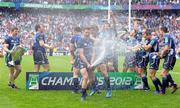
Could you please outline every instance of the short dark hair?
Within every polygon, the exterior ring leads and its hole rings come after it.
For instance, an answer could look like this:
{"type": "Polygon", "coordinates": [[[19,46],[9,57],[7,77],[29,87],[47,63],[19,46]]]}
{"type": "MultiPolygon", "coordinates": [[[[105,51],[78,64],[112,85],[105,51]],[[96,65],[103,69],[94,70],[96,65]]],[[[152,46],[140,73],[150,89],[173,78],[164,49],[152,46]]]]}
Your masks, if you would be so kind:
{"type": "Polygon", "coordinates": [[[87,30],[90,30],[92,28],[88,27],[85,27],[84,26],[83,31],[87,30]]]}
{"type": "Polygon", "coordinates": [[[148,29],[147,29],[145,33],[146,33],[147,36],[151,35],[152,30],[148,29]]]}
{"type": "Polygon", "coordinates": [[[107,21],[105,21],[104,24],[109,24],[107,25],[111,26],[109,22],[107,21]]]}
{"type": "Polygon", "coordinates": [[[168,33],[168,28],[164,26],[159,29],[161,30],[165,33],[168,33]]]}
{"type": "Polygon", "coordinates": [[[79,27],[75,27],[74,30],[76,32],[81,32],[81,28],[79,27]]]}
{"type": "Polygon", "coordinates": [[[13,27],[12,29],[11,27],[11,32],[15,31],[13,30],[18,30],[18,28],[17,27],[13,27]]]}
{"type": "Polygon", "coordinates": [[[40,24],[36,24],[35,29],[36,33],[40,27],[41,29],[41,25],[40,24]]]}

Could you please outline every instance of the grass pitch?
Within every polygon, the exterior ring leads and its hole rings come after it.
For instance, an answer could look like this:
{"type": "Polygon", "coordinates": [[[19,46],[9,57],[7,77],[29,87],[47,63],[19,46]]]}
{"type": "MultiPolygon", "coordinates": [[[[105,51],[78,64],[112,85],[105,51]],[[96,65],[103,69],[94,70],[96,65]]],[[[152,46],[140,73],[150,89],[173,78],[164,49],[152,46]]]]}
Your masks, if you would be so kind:
{"type": "MultiPolygon", "coordinates": [[[[98,95],[97,94],[91,97],[87,97],[87,101],[85,102],[81,102],[80,99],[80,94],[72,94],[71,91],[27,91],[25,88],[25,73],[33,71],[33,61],[32,57],[28,56],[24,56],[23,58],[22,67],[22,72],[16,82],[16,83],[20,89],[18,90],[11,89],[7,86],[8,78],[8,69],[4,64],[4,59],[0,59],[0,108],[180,108],[180,90],[179,90],[174,94],[170,94],[170,90],[168,90],[166,95],[165,96],[155,95],[153,94],[154,88],[151,81],[149,80],[150,85],[151,87],[151,91],[149,92],[134,90],[114,90],[113,93],[113,97],[109,99],[105,98],[105,93],[103,90],[102,94],[98,95]]],[[[51,71],[56,72],[70,72],[71,66],[69,62],[69,57],[65,56],[60,56],[62,57],[49,57],[50,67],[51,65],[51,71]]],[[[180,85],[180,60],[177,60],[174,70],[171,72],[174,79],[176,83],[180,85]]],[[[122,70],[123,58],[120,58],[119,66],[120,70],[122,70]]],[[[161,60],[160,70],[162,65],[162,61],[161,60]]],[[[158,74],[159,76],[159,71],[158,74]]]]}

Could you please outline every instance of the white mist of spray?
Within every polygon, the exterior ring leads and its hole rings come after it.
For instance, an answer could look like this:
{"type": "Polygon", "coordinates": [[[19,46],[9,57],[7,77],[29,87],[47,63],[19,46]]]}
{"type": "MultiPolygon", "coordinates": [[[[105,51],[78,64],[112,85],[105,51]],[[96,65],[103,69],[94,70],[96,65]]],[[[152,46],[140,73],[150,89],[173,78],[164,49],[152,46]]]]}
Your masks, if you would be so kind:
{"type": "Polygon", "coordinates": [[[102,62],[105,57],[106,50],[105,47],[106,49],[105,44],[106,44],[105,40],[100,41],[102,40],[97,40],[98,42],[96,43],[102,42],[101,43],[100,47],[99,45],[98,47],[98,43],[96,47],[96,45],[94,46],[96,50],[96,54],[97,52],[99,53],[95,55],[97,55],[95,60],[92,64],[92,66],[96,66],[100,63],[102,62]],[[97,51],[98,50],[100,51],[97,51]]]}
{"type": "MultiPolygon", "coordinates": [[[[112,55],[115,53],[119,55],[127,56],[127,52],[129,52],[134,55],[135,55],[136,51],[141,47],[138,46],[142,45],[142,43],[138,43],[135,45],[129,45],[129,43],[128,43],[122,39],[112,39],[112,40],[108,38],[101,38],[103,39],[98,39],[97,42],[99,44],[95,44],[94,48],[96,49],[96,58],[94,62],[93,61],[92,66],[96,66],[103,62],[104,62],[105,59],[107,59],[107,57],[111,57],[115,55],[112,55]]],[[[126,34],[128,33],[127,31],[126,34]]]]}
{"type": "Polygon", "coordinates": [[[124,53],[127,48],[127,44],[124,42],[122,41],[124,40],[111,40],[107,38],[103,38],[105,39],[97,40],[97,45],[96,43],[94,47],[96,50],[96,58],[94,62],[93,61],[92,66],[96,66],[101,63],[104,62],[105,59],[106,61],[107,57],[112,57],[114,53],[115,52],[119,54],[119,53],[124,54],[124,53]]]}

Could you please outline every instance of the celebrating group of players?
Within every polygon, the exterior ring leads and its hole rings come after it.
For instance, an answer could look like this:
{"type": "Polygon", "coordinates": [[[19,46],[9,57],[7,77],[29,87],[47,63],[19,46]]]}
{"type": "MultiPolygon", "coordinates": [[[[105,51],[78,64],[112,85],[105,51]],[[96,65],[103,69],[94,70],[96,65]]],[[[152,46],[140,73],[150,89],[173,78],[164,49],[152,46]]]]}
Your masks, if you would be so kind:
{"type": "MultiPolygon", "coordinates": [[[[127,42],[127,50],[125,59],[123,72],[137,72],[142,79],[143,85],[143,90],[149,91],[150,89],[147,78],[147,66],[149,63],[149,74],[152,81],[155,87],[154,94],[162,94],[162,95],[166,93],[166,88],[170,86],[172,95],[178,88],[173,79],[169,71],[172,70],[176,62],[176,58],[175,43],[173,37],[168,32],[168,28],[164,27],[159,27],[158,37],[153,30],[148,29],[144,29],[142,35],[142,39],[140,44],[135,37],[137,30],[132,30],[129,34],[130,36],[127,42]],[[163,68],[161,72],[162,82],[156,75],[157,70],[159,69],[160,59],[164,59],[163,68]]],[[[78,72],[80,69],[83,79],[81,87],[81,94],[82,92],[81,100],[85,100],[87,95],[86,91],[88,86],[92,89],[90,95],[100,91],[98,91],[98,83],[94,74],[95,68],[102,73],[107,86],[107,90],[106,97],[112,97],[112,92],[108,74],[109,68],[109,64],[110,60],[113,64],[115,70],[117,65],[118,56],[113,50],[109,50],[113,56],[109,57],[109,52],[104,52],[106,53],[99,63],[93,65],[95,60],[99,58],[98,54],[103,52],[103,47],[105,46],[107,50],[109,46],[103,44],[105,38],[105,44],[108,44],[107,40],[113,40],[112,35],[106,36],[106,35],[111,33],[105,31],[111,31],[110,26],[106,21],[103,27],[104,27],[99,36],[96,32],[94,37],[94,32],[98,31],[98,27],[94,27],[97,29],[89,28],[82,28],[82,32],[80,27],[75,28],[75,34],[71,40],[71,47],[70,45],[71,53],[71,62],[73,65],[73,81],[74,83],[73,92],[77,93],[79,89],[78,86],[79,85],[78,78],[78,72]],[[102,33],[104,37],[100,37],[102,33]]]]}
{"type": "Polygon", "coordinates": [[[134,35],[136,31],[134,29],[130,34],[130,38],[128,41],[130,47],[128,47],[128,56],[125,57],[125,60],[124,67],[123,71],[138,72],[138,73],[142,79],[143,85],[143,89],[146,90],[150,90],[150,89],[147,78],[147,73],[146,73],[148,62],[149,64],[149,72],[150,78],[152,81],[156,89],[154,93],[159,94],[165,94],[166,92],[166,88],[168,87],[172,87],[172,93],[173,93],[178,89],[177,84],[175,84],[173,79],[170,74],[169,71],[172,70],[176,62],[176,58],[175,43],[173,37],[168,33],[168,29],[165,27],[160,27],[159,30],[159,36],[156,36],[154,32],[148,29],[144,29],[142,34],[143,36],[143,40],[142,38],[141,44],[136,45],[136,40],[134,37],[134,35]],[[157,70],[159,69],[160,59],[164,59],[163,68],[161,72],[162,79],[162,83],[156,75],[157,70]]]}
{"type": "MultiPolygon", "coordinates": [[[[82,95],[81,98],[82,101],[86,100],[87,94],[87,88],[91,88],[91,92],[90,95],[92,95],[99,91],[98,82],[95,76],[94,70],[96,69],[101,72],[104,77],[107,89],[106,96],[108,98],[112,97],[112,91],[110,83],[110,79],[108,73],[111,69],[109,62],[113,64],[114,71],[118,72],[118,56],[112,47],[111,50],[111,44],[117,35],[115,29],[111,29],[111,25],[106,21],[100,34],[97,26],[91,27],[82,27],[84,28],[76,27],[74,30],[74,35],[71,40],[70,47],[71,59],[71,63],[73,66],[73,92],[76,93],[79,91],[79,86],[78,73],[80,70],[83,80],[82,79],[81,91],[80,89],[82,95]],[[102,51],[105,54],[101,55],[102,51]],[[106,50],[106,52],[103,51],[106,50]]],[[[138,43],[136,37],[135,39],[136,30],[132,30],[129,34],[130,36],[127,42],[127,52],[124,63],[124,72],[137,72],[142,79],[143,85],[143,90],[150,90],[148,83],[146,70],[149,62],[149,71],[150,77],[155,87],[155,94],[166,94],[166,87],[172,87],[172,93],[174,93],[178,88],[170,74],[169,71],[172,70],[176,62],[176,58],[175,43],[173,39],[169,33],[167,27],[160,27],[159,32],[159,36],[153,36],[153,31],[148,29],[144,29],[142,34],[143,36],[141,44],[138,43]],[[157,76],[156,78],[156,73],[159,67],[160,59],[164,59],[163,68],[161,72],[162,80],[161,82],[157,76]]],[[[16,80],[21,71],[21,56],[17,61],[13,61],[11,53],[13,52],[13,48],[18,45],[22,46],[20,38],[18,35],[18,28],[14,27],[6,37],[4,43],[4,50],[6,53],[6,64],[9,68],[10,73],[9,76],[9,82],[8,86],[12,88],[18,88],[15,84],[15,80],[16,80]]],[[[53,47],[46,44],[43,24],[37,24],[35,27],[36,33],[34,37],[33,51],[34,67],[34,72],[39,72],[41,64],[45,71],[49,71],[49,64],[46,53],[46,48],[53,49],[53,47]]]]}

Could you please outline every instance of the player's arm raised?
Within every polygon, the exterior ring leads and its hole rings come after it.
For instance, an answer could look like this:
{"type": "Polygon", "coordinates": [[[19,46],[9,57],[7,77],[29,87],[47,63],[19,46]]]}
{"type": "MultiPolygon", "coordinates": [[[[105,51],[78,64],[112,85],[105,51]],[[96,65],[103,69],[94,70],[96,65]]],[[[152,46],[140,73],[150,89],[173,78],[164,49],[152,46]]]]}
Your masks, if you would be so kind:
{"type": "Polygon", "coordinates": [[[114,33],[115,31],[115,36],[116,38],[118,34],[117,33],[116,20],[116,18],[112,10],[109,11],[109,12],[112,17],[113,27],[114,33]]]}

